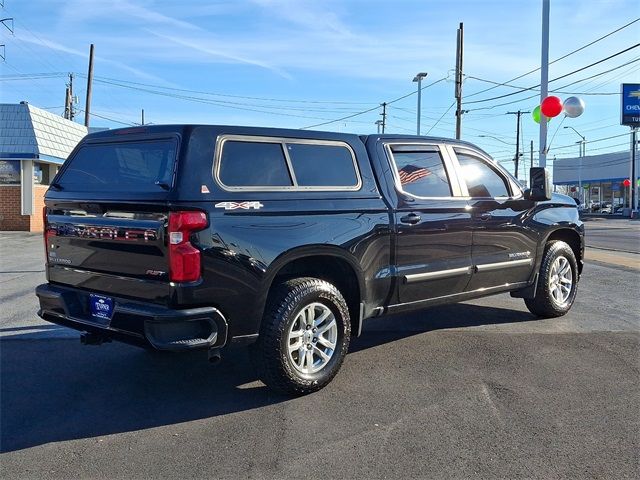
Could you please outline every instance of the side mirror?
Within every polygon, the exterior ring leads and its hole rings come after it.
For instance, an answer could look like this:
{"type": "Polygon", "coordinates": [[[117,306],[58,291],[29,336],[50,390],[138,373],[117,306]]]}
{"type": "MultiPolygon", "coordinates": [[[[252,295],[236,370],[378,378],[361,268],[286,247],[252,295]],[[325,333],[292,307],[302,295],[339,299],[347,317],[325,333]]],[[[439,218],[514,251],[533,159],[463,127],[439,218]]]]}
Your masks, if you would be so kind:
{"type": "Polygon", "coordinates": [[[525,191],[525,199],[533,201],[546,201],[551,199],[552,195],[552,190],[550,178],[548,171],[544,168],[540,167],[532,167],[530,170],[530,188],[525,191]]]}

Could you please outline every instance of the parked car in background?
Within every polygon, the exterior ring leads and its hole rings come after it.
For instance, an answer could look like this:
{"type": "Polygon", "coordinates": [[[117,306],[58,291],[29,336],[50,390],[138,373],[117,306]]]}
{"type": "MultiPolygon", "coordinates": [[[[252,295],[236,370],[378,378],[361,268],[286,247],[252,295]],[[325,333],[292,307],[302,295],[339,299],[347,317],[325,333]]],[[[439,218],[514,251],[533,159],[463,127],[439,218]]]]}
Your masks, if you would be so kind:
{"type": "Polygon", "coordinates": [[[599,212],[603,214],[612,214],[613,212],[613,208],[611,203],[609,202],[603,202],[600,207],[600,208],[599,212]]]}

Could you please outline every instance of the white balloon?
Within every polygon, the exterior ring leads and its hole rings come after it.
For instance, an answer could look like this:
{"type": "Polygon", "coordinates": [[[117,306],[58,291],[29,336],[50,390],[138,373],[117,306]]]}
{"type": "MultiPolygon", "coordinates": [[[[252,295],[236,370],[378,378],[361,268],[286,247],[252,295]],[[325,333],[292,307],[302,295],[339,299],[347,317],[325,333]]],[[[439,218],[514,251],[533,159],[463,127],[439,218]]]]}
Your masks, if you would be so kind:
{"type": "Polygon", "coordinates": [[[575,118],[581,116],[585,109],[585,102],[581,98],[574,96],[568,98],[563,102],[563,107],[565,115],[570,118],[575,118]]]}

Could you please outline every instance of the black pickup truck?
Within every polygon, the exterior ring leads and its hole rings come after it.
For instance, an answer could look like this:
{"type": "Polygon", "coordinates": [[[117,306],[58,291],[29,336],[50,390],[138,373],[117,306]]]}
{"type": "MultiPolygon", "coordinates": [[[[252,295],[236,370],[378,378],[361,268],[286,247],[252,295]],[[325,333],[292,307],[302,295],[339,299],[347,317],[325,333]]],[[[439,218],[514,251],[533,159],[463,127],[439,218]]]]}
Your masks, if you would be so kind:
{"type": "Polygon", "coordinates": [[[319,390],[334,378],[348,350],[351,336],[359,336],[364,319],[505,292],[524,299],[531,313],[545,318],[563,315],[572,307],[582,266],[584,231],[573,199],[552,193],[545,169],[531,169],[531,188],[523,191],[519,182],[483,151],[466,142],[433,137],[349,134],[230,126],[178,125],[129,128],[89,134],[74,150],[50,186],[44,208],[47,283],[37,287],[42,319],[82,331],[83,343],[97,344],[113,339],[162,350],[206,349],[212,362],[220,359],[221,348],[232,343],[249,343],[261,380],[277,390],[298,394],[319,390]]]}

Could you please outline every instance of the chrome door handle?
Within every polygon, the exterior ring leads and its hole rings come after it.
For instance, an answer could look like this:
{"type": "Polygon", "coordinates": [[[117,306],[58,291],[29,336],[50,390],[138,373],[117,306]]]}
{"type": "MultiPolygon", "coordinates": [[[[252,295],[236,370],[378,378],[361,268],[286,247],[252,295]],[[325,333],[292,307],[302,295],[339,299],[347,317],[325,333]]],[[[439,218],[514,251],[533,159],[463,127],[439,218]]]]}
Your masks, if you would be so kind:
{"type": "Polygon", "coordinates": [[[421,219],[420,215],[419,215],[415,213],[411,213],[407,215],[402,217],[401,217],[400,221],[403,223],[413,225],[419,223],[421,219]]]}

